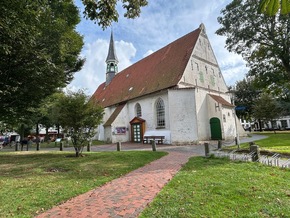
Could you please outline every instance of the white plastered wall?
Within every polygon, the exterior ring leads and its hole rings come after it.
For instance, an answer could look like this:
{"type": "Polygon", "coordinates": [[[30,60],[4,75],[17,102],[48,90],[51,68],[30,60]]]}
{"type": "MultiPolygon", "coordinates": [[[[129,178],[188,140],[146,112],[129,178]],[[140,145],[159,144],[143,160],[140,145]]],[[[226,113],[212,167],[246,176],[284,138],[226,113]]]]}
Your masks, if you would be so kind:
{"type": "Polygon", "coordinates": [[[172,144],[196,144],[198,140],[197,127],[197,121],[195,103],[195,89],[173,89],[168,91],[169,107],[169,115],[171,135],[172,144]]]}

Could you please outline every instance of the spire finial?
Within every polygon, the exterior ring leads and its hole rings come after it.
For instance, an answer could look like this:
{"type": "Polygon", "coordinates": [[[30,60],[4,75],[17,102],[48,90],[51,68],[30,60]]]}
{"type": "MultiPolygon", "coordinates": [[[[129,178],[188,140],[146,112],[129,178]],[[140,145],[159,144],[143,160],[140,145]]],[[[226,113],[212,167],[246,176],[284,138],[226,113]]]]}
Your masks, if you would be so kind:
{"type": "Polygon", "coordinates": [[[113,29],[111,29],[111,34],[109,46],[108,56],[107,57],[106,62],[111,61],[118,63],[118,59],[116,54],[114,42],[113,33],[113,29]]]}

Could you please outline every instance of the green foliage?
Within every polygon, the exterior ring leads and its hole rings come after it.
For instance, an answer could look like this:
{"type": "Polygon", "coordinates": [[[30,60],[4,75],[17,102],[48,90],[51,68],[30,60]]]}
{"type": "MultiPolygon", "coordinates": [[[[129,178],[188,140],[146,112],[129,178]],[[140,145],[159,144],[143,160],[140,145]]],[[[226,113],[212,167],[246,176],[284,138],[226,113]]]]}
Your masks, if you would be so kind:
{"type": "Polygon", "coordinates": [[[274,97],[266,93],[262,93],[261,97],[255,101],[253,108],[253,117],[258,120],[265,121],[263,122],[267,123],[281,117],[283,110],[281,106],[279,104],[277,100],[273,98],[274,97]]]}
{"type": "Polygon", "coordinates": [[[256,0],[234,0],[221,11],[222,16],[218,17],[218,21],[222,27],[218,29],[216,33],[227,37],[226,42],[226,47],[229,51],[241,54],[248,63],[250,69],[249,76],[254,76],[261,88],[269,87],[271,84],[271,88],[288,87],[290,76],[290,18],[290,14],[285,15],[279,14],[273,16],[269,16],[257,12],[259,6],[256,0]]]}
{"type": "Polygon", "coordinates": [[[87,97],[81,89],[77,92],[70,92],[66,95],[62,96],[57,103],[58,113],[57,119],[60,125],[65,129],[67,134],[71,137],[72,141],[74,147],[76,152],[76,156],[79,156],[84,148],[95,134],[95,130],[102,120],[104,114],[103,110],[100,106],[96,105],[91,101],[88,101],[88,95],[87,97]]]}
{"type": "Polygon", "coordinates": [[[145,165],[165,155],[164,152],[129,151],[123,152],[84,153],[85,156],[81,158],[71,158],[75,154],[71,152],[45,152],[40,151],[36,152],[0,152],[0,200],[1,198],[0,217],[32,217],[60,203],[100,186],[129,172],[145,165]]]}
{"type": "Polygon", "coordinates": [[[285,15],[289,13],[290,13],[290,1],[288,0],[260,0],[259,8],[259,12],[264,13],[270,16],[275,16],[278,12],[280,9],[281,14],[285,15]]]}
{"type": "Polygon", "coordinates": [[[154,200],[142,213],[140,218],[155,217],[184,217],[188,218],[203,217],[211,217],[215,218],[224,217],[290,217],[289,178],[289,170],[284,170],[253,163],[233,162],[227,159],[194,157],[190,159],[188,163],[182,169],[157,196],[154,200]]]}
{"type": "Polygon", "coordinates": [[[104,29],[109,26],[110,26],[113,21],[116,22],[118,21],[119,14],[116,8],[117,8],[117,4],[118,2],[122,2],[122,6],[125,10],[124,17],[129,18],[134,18],[139,16],[141,12],[141,7],[143,7],[147,5],[148,4],[147,0],[109,0],[111,1],[103,0],[94,1],[90,0],[82,0],[83,3],[85,7],[84,15],[88,18],[97,22],[99,26],[100,26],[104,29]]]}
{"type": "Polygon", "coordinates": [[[238,106],[243,106],[247,109],[240,111],[236,111],[238,117],[247,120],[251,120],[253,112],[253,106],[255,102],[258,98],[259,96],[259,92],[254,85],[253,81],[252,81],[249,79],[244,79],[241,81],[237,82],[235,92],[235,105],[238,106]]]}
{"type": "Polygon", "coordinates": [[[74,30],[80,20],[77,9],[72,0],[42,0],[38,1],[30,0],[1,0],[0,7],[1,12],[0,17],[0,57],[0,99],[1,103],[0,114],[0,120],[18,119],[23,116],[29,117],[29,111],[33,108],[37,108],[43,98],[51,94],[59,88],[64,87],[72,80],[74,72],[79,71],[84,63],[83,59],[79,58],[79,54],[83,45],[82,37],[74,30]]]}

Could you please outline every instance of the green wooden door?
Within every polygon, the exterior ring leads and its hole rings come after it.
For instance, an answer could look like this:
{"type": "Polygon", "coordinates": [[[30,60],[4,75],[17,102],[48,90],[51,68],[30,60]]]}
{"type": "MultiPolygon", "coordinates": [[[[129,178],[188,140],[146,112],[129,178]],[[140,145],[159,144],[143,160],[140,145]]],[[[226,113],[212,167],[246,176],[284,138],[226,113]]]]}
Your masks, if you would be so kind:
{"type": "Polygon", "coordinates": [[[214,140],[221,140],[222,138],[222,133],[221,128],[220,119],[216,117],[214,117],[210,119],[210,123],[211,135],[211,139],[214,140]]]}
{"type": "Polygon", "coordinates": [[[141,142],[142,140],[141,131],[142,133],[141,128],[141,124],[137,123],[139,124],[132,124],[133,134],[133,142],[141,142]]]}

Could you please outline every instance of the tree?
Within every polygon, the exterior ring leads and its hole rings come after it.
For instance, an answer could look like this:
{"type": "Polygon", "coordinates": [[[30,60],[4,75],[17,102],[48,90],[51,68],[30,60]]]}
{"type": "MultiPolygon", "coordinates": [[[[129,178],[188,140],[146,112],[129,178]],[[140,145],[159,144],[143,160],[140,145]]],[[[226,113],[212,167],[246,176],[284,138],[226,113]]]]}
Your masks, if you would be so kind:
{"type": "Polygon", "coordinates": [[[279,102],[270,95],[267,93],[262,93],[260,98],[256,101],[253,107],[253,116],[256,120],[265,122],[267,126],[269,124],[267,123],[273,121],[276,119],[282,116],[283,112],[283,108],[280,106],[279,102]]]}
{"type": "Polygon", "coordinates": [[[246,108],[243,110],[237,110],[237,115],[240,119],[241,118],[248,120],[251,120],[253,112],[253,106],[255,102],[259,97],[260,92],[258,91],[254,85],[254,82],[249,78],[247,78],[237,82],[235,92],[235,105],[238,106],[246,108]]]}
{"type": "Polygon", "coordinates": [[[286,14],[290,13],[290,1],[288,0],[260,0],[259,7],[259,12],[264,13],[270,16],[273,16],[277,14],[280,9],[280,13],[285,15],[286,14]]]}
{"type": "Polygon", "coordinates": [[[1,104],[0,111],[0,120],[16,119],[27,113],[32,108],[37,108],[42,99],[56,91],[58,88],[65,87],[72,79],[74,73],[80,70],[84,62],[79,56],[83,43],[82,37],[74,30],[80,20],[78,10],[71,0],[1,0],[0,3],[0,57],[0,100],[1,104]]]}
{"type": "Polygon", "coordinates": [[[84,92],[80,90],[77,92],[70,92],[66,95],[59,99],[57,104],[59,109],[59,115],[58,120],[60,125],[64,128],[66,133],[70,136],[76,153],[76,158],[82,153],[84,146],[88,144],[88,142],[95,134],[95,130],[100,123],[103,117],[103,110],[100,106],[96,105],[91,101],[88,101],[88,97],[84,93],[84,92]]]}
{"type": "Polygon", "coordinates": [[[230,52],[234,52],[242,55],[245,60],[247,61],[250,68],[248,75],[255,76],[261,87],[269,87],[267,86],[279,87],[284,86],[289,83],[290,77],[290,14],[285,15],[279,14],[271,17],[257,12],[259,6],[255,0],[235,0],[227,6],[221,11],[222,16],[218,18],[218,22],[223,26],[215,32],[219,35],[223,35],[227,37],[226,42],[226,47],[230,52]]]}
{"type": "Polygon", "coordinates": [[[85,7],[84,14],[86,18],[93,20],[98,23],[98,25],[102,27],[104,29],[109,26],[110,26],[113,21],[116,22],[118,21],[119,14],[117,10],[116,11],[117,4],[118,2],[122,2],[122,6],[125,10],[124,17],[129,18],[134,18],[139,16],[141,12],[141,7],[143,7],[147,5],[148,4],[147,0],[109,0],[111,1],[105,0],[97,0],[99,1],[91,0],[82,0],[82,4],[83,3],[85,7]]]}

